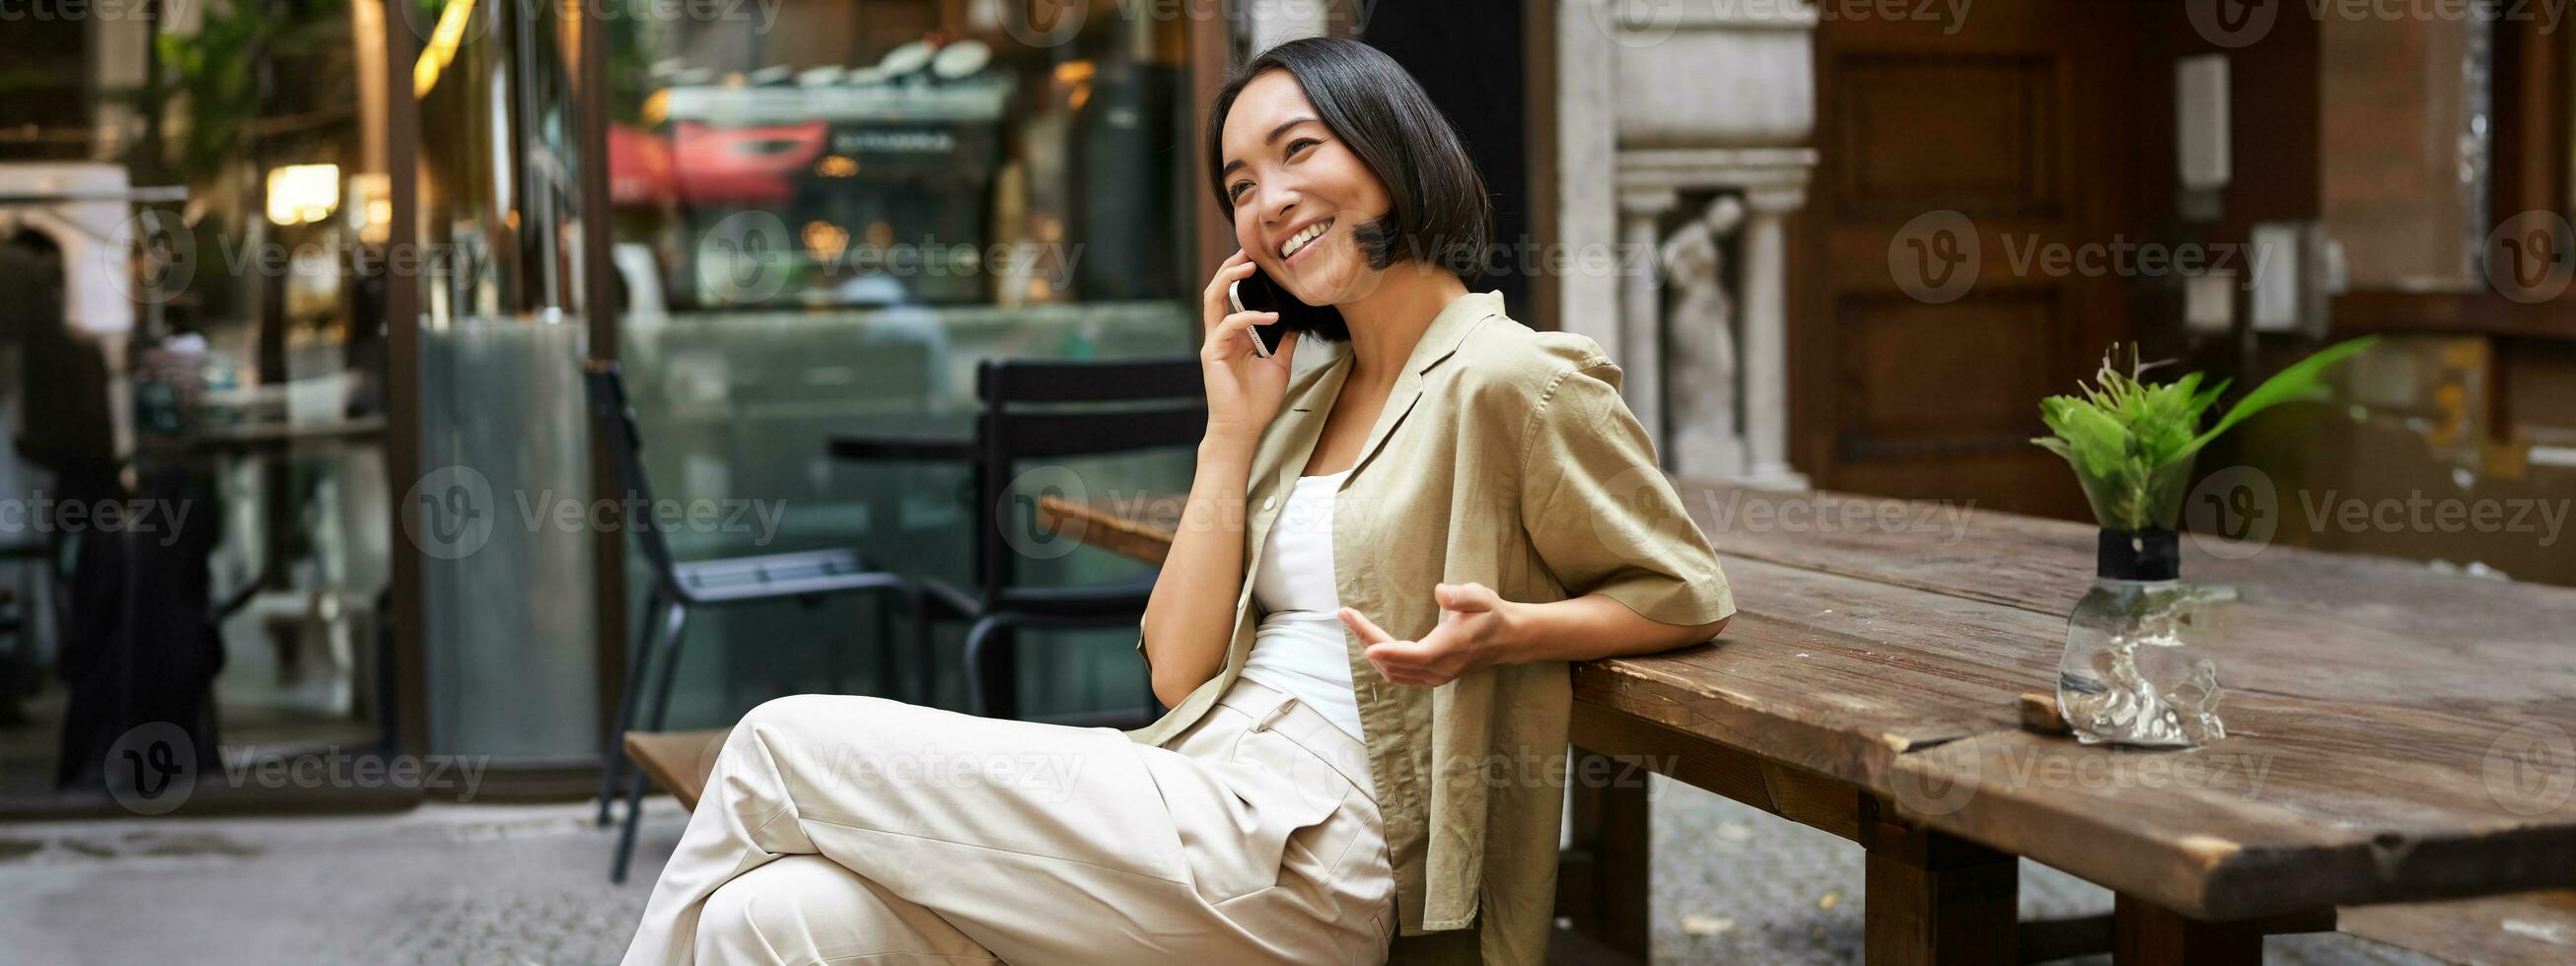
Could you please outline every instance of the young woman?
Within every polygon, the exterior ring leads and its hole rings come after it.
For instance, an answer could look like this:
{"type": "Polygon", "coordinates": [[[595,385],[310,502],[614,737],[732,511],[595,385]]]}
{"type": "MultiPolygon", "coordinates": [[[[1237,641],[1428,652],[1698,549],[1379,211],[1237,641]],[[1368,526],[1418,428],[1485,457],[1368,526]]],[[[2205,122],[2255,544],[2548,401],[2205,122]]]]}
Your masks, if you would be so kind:
{"type": "Polygon", "coordinates": [[[1355,41],[1309,38],[1267,51],[1221,92],[1208,123],[1214,184],[1241,247],[1205,288],[1203,361],[1210,414],[1185,515],[1144,617],[1139,644],[1168,715],[1136,733],[982,719],[874,698],[808,695],[765,702],[733,729],[701,803],[653,893],[626,963],[842,961],[1023,963],[1543,961],[1551,915],[1570,702],[1567,661],[1662,650],[1710,639],[1734,611],[1718,561],[1654,462],[1652,445],[1618,395],[1619,370],[1588,338],[1534,332],[1505,315],[1498,293],[1470,293],[1491,220],[1481,180],[1443,116],[1390,58],[1355,41]],[[1337,311],[1262,357],[1247,330],[1276,316],[1228,310],[1227,288],[1258,270],[1302,302],[1337,311]],[[1299,371],[1292,363],[1310,339],[1334,352],[1299,371]]]}

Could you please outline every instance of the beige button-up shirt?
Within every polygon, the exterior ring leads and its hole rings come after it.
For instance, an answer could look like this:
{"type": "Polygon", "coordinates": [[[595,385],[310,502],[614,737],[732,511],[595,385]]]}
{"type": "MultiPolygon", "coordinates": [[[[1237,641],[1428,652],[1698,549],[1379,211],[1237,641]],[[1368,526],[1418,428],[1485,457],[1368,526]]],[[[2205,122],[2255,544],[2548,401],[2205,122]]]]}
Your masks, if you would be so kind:
{"type": "MultiPolygon", "coordinates": [[[[1434,584],[1482,582],[1510,601],[1542,604],[1599,592],[1660,623],[1695,626],[1732,615],[1735,606],[1715,555],[1656,462],[1653,445],[1618,393],[1621,372],[1588,337],[1534,331],[1505,315],[1499,292],[1462,295],[1444,307],[1413,349],[1336,500],[1333,532],[1334,579],[1342,600],[1400,639],[1419,639],[1439,622],[1434,584]]],[[[1386,682],[1346,627],[1344,637],[1398,890],[1400,926],[1393,962],[1543,963],[1552,917],[1571,699],[1568,665],[1554,661],[1489,667],[1432,689],[1386,682]]],[[[1332,359],[1299,373],[1256,447],[1247,486],[1243,589],[1222,670],[1154,724],[1128,734],[1141,743],[1160,744],[1193,724],[1239,677],[1261,617],[1251,594],[1265,536],[1314,448],[1352,362],[1346,345],[1332,359]]]]}

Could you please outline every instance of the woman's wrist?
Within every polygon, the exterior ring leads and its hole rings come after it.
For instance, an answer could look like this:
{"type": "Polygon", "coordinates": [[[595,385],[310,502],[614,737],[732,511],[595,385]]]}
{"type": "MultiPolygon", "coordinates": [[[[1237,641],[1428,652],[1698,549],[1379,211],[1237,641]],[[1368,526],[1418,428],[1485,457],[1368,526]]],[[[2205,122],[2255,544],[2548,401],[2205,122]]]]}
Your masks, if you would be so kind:
{"type": "Polygon", "coordinates": [[[1198,453],[1201,461],[1220,460],[1242,460],[1248,462],[1256,448],[1257,434],[1223,429],[1211,425],[1198,445],[1198,453]]]}
{"type": "Polygon", "coordinates": [[[1511,664],[1526,663],[1544,658],[1540,641],[1544,634],[1541,627],[1545,622],[1544,605],[1510,601],[1505,599],[1494,610],[1497,621],[1497,631],[1491,644],[1491,664],[1511,664]]]}

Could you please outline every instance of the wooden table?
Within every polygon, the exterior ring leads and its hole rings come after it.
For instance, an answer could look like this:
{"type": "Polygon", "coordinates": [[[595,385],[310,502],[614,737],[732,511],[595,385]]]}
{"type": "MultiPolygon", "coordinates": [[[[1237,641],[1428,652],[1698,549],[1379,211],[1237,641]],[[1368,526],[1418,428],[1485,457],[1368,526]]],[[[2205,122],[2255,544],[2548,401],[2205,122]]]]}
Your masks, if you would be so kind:
{"type": "MultiPolygon", "coordinates": [[[[1741,612],[1716,644],[1576,666],[1574,744],[1608,762],[1576,762],[1578,843],[1561,869],[1561,912],[1613,946],[1642,954],[1646,932],[1645,789],[1624,778],[1638,765],[1849,839],[1865,847],[1870,963],[2007,963],[2111,948],[2118,963],[2257,963],[2263,934],[2335,928],[2339,908],[2576,886],[2576,591],[2437,573],[2421,565],[2270,547],[2244,560],[2219,559],[2184,540],[2186,578],[2237,586],[2245,597],[2216,622],[2230,737],[2193,752],[2114,750],[2021,729],[2015,704],[2022,693],[2052,692],[2069,609],[2091,582],[2094,528],[1966,508],[1809,493],[1766,493],[1686,481],[1677,484],[1694,518],[1720,549],[1741,612]],[[2090,921],[2016,924],[2017,855],[2038,860],[2115,890],[2116,913],[2090,921]]],[[[1176,497],[1105,508],[1042,499],[1040,513],[1086,540],[1158,563],[1182,501],[1176,497]]],[[[2345,910],[2343,928],[2384,938],[2423,934],[2424,906],[2345,910]]],[[[2576,932],[2558,901],[2564,939],[2535,942],[2527,923],[2517,955],[2576,961],[2576,932]]]]}

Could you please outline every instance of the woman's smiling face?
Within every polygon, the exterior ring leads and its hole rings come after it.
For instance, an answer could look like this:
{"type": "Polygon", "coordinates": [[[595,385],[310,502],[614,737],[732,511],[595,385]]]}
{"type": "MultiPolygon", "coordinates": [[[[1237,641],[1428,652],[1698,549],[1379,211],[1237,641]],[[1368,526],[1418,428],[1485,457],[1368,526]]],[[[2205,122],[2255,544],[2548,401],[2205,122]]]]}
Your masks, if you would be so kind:
{"type": "Polygon", "coordinates": [[[1347,304],[1368,292],[1382,272],[1372,268],[1354,238],[1354,230],[1386,216],[1393,202],[1374,172],[1321,119],[1292,73],[1273,69],[1253,79],[1242,90],[1224,121],[1221,183],[1230,204],[1237,243],[1273,279],[1307,305],[1347,304]]]}

